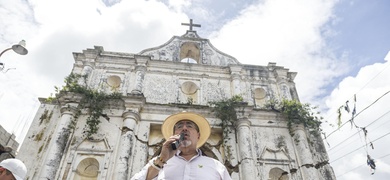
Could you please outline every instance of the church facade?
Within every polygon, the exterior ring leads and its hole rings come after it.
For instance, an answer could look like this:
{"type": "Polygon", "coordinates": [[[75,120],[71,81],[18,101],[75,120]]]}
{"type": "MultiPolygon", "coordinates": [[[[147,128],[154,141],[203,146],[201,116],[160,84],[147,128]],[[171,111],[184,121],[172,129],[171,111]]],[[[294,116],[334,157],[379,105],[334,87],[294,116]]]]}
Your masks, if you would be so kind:
{"type": "Polygon", "coordinates": [[[136,54],[106,51],[99,46],[73,54],[75,62],[72,73],[83,75],[84,79],[78,82],[82,86],[109,94],[116,92],[122,95],[120,100],[110,102],[103,108],[104,117],[100,117],[97,132],[90,137],[86,137],[85,128],[89,116],[87,108],[80,105],[84,97],[77,93],[63,93],[50,103],[41,97],[41,104],[17,157],[25,162],[28,169],[28,179],[84,179],[91,180],[104,179],[127,180],[144,166],[150,158],[157,156],[164,141],[160,128],[163,121],[170,115],[184,111],[200,114],[208,120],[212,128],[212,135],[201,149],[204,154],[220,161],[226,166],[233,179],[240,180],[265,179],[278,180],[319,179],[329,180],[336,179],[332,169],[328,162],[328,157],[321,138],[310,135],[305,127],[299,125],[293,126],[293,135],[290,135],[286,120],[277,112],[265,109],[264,105],[271,99],[299,99],[294,82],[296,73],[270,62],[267,66],[243,64],[233,57],[216,49],[209,41],[198,36],[191,21],[190,30],[181,36],[174,36],[166,43],[160,46],[144,50],[136,54]],[[221,120],[216,117],[208,103],[230,98],[236,95],[242,96],[244,103],[237,110],[237,119],[231,132],[225,134],[220,126],[221,120]]]}

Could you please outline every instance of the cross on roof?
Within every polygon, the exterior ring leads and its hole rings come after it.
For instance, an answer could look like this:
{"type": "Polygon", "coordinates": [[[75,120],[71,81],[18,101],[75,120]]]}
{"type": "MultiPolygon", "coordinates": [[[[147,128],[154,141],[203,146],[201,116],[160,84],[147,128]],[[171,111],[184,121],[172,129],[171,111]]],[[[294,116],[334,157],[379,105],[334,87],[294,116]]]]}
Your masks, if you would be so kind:
{"type": "Polygon", "coordinates": [[[181,23],[181,25],[189,26],[190,27],[189,31],[193,31],[193,27],[201,27],[201,25],[199,24],[193,24],[193,20],[191,19],[190,18],[190,23],[189,24],[187,23],[181,23]]]}

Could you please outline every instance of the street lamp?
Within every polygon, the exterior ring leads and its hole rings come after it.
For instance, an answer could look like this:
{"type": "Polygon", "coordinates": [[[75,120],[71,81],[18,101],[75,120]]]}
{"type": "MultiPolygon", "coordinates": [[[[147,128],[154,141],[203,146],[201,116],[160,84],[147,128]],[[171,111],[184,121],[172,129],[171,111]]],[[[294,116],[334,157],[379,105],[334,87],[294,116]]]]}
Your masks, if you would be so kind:
{"type": "MultiPolygon", "coordinates": [[[[22,40],[18,43],[20,44],[11,45],[13,46],[4,50],[0,53],[0,57],[6,52],[12,49],[12,50],[18,54],[22,55],[26,55],[28,52],[29,51],[25,48],[26,44],[25,40],[22,40]]],[[[0,70],[1,72],[4,68],[5,64],[1,62],[0,63],[0,70]]]]}

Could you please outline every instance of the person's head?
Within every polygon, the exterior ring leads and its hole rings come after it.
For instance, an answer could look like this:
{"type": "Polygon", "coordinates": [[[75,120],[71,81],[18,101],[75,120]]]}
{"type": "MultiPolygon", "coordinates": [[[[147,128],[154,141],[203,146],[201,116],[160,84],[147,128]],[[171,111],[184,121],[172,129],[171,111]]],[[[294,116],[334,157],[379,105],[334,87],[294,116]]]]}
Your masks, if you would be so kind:
{"type": "Polygon", "coordinates": [[[168,117],[164,122],[161,129],[164,137],[167,139],[171,136],[183,133],[185,134],[185,141],[181,144],[186,147],[190,147],[197,148],[201,147],[207,140],[210,135],[211,130],[208,121],[203,117],[197,114],[188,112],[183,112],[181,113],[175,114],[168,117]]]}
{"type": "Polygon", "coordinates": [[[27,173],[27,169],[24,163],[21,161],[17,159],[6,159],[1,162],[0,163],[0,180],[23,180],[25,177],[27,173]]]}

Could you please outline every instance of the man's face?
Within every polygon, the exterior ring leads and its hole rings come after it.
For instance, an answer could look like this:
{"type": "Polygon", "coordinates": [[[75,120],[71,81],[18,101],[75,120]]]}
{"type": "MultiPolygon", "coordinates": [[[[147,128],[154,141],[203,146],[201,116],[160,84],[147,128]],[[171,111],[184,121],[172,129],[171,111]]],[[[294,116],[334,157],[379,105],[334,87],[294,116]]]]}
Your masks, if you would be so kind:
{"type": "Polygon", "coordinates": [[[16,180],[16,179],[12,174],[12,173],[4,168],[0,167],[0,180],[16,180]]]}
{"type": "MultiPolygon", "coordinates": [[[[185,134],[184,138],[186,142],[184,142],[184,145],[185,147],[187,142],[188,146],[196,147],[196,145],[199,139],[200,135],[198,127],[195,123],[189,120],[182,120],[178,122],[177,122],[174,127],[174,134],[179,134],[183,132],[185,134]],[[188,142],[189,140],[190,142],[190,143],[188,142]]],[[[182,144],[183,146],[183,143],[182,144]]]]}

